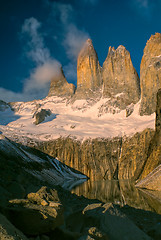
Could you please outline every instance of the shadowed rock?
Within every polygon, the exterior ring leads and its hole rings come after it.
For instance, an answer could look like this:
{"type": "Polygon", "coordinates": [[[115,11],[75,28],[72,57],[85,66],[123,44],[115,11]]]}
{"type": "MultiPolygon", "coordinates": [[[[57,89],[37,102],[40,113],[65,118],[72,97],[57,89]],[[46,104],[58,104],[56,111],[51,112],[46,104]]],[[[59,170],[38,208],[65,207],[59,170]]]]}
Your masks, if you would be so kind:
{"type": "Polygon", "coordinates": [[[0,215],[0,239],[3,240],[27,240],[28,238],[13,225],[9,222],[7,218],[1,214],[0,215]]]}
{"type": "Polygon", "coordinates": [[[37,125],[45,120],[45,118],[51,115],[51,113],[50,109],[41,109],[40,111],[36,111],[33,116],[33,118],[35,118],[34,124],[37,125]]]}

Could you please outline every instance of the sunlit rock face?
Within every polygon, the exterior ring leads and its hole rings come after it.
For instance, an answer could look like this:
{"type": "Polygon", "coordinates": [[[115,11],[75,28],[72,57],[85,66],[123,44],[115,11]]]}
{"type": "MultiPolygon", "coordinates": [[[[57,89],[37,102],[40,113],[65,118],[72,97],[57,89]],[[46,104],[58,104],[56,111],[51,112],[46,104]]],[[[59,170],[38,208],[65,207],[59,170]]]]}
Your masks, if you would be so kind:
{"type": "Polygon", "coordinates": [[[107,57],[103,65],[102,73],[103,79],[103,97],[106,98],[112,98],[113,102],[115,102],[115,106],[121,108],[119,109],[124,109],[129,105],[132,103],[134,104],[138,102],[140,98],[140,94],[139,79],[138,75],[134,67],[133,66],[131,59],[130,54],[126,49],[125,47],[120,45],[115,51],[115,49],[110,47],[108,53],[107,57]]]}
{"type": "Polygon", "coordinates": [[[112,180],[113,179],[137,179],[140,175],[143,168],[145,164],[146,158],[146,153],[150,142],[154,134],[154,130],[147,129],[140,133],[136,133],[134,136],[127,138],[116,137],[112,139],[94,139],[85,140],[84,142],[76,141],[70,138],[61,138],[53,140],[46,142],[42,142],[36,143],[35,147],[42,151],[47,153],[52,156],[59,159],[60,161],[73,168],[83,173],[89,177],[92,181],[106,179],[112,180]]]}
{"type": "Polygon", "coordinates": [[[93,40],[88,39],[85,43],[78,56],[77,63],[77,88],[75,96],[76,99],[87,99],[91,97],[96,98],[100,96],[100,93],[102,85],[101,68],[99,63],[97,54],[93,46],[92,41],[93,40]]]}
{"type": "Polygon", "coordinates": [[[51,82],[49,91],[48,95],[49,97],[52,96],[66,97],[70,97],[74,94],[75,90],[75,86],[73,84],[69,84],[66,80],[62,67],[57,75],[56,73],[56,76],[51,79],[51,82]]]}
{"type": "MultiPolygon", "coordinates": [[[[140,178],[141,179],[143,179],[160,165],[161,165],[161,90],[159,90],[157,94],[156,115],[156,130],[154,136],[151,141],[148,149],[147,156],[146,165],[145,163],[144,169],[140,178]]],[[[160,178],[161,174],[157,172],[158,178],[159,176],[160,178]]],[[[153,180],[155,180],[155,174],[153,177],[154,177],[153,180]]],[[[161,172],[160,170],[159,168],[159,172],[161,172]]],[[[152,182],[152,178],[151,177],[151,180],[152,182]]],[[[155,173],[156,174],[156,170],[155,173]]]]}
{"type": "Polygon", "coordinates": [[[141,94],[141,101],[140,114],[143,115],[149,115],[156,111],[156,95],[157,91],[161,88],[161,35],[160,33],[156,33],[156,34],[151,36],[149,40],[147,42],[144,50],[144,54],[141,62],[140,71],[141,94]]]}

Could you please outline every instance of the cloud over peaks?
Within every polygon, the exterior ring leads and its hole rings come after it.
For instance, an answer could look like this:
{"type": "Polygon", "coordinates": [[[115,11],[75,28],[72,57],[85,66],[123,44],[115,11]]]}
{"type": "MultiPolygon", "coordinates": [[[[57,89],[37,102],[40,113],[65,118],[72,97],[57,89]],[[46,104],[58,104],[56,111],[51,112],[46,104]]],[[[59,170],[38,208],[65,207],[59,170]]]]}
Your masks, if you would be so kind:
{"type": "Polygon", "coordinates": [[[32,17],[33,18],[26,19],[22,27],[22,37],[24,37],[28,39],[25,50],[26,55],[31,59],[37,64],[42,64],[50,59],[50,53],[49,49],[45,47],[44,40],[42,36],[39,31],[41,24],[38,20],[32,17]]]}

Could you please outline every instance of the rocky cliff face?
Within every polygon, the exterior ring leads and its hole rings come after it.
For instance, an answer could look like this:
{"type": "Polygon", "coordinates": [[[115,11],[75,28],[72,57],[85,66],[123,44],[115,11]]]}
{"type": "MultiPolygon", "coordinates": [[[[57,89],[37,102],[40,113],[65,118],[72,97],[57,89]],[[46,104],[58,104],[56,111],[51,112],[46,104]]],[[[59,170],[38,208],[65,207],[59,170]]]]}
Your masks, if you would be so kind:
{"type": "Polygon", "coordinates": [[[36,148],[58,158],[62,162],[66,164],[71,167],[80,171],[86,175],[92,180],[110,179],[137,179],[140,175],[143,168],[145,164],[148,147],[151,140],[154,134],[153,130],[148,129],[140,133],[136,133],[133,137],[129,138],[119,138],[119,137],[111,139],[99,139],[87,140],[83,142],[76,141],[70,138],[60,138],[56,140],[45,142],[37,143],[36,148]]]}
{"type": "Polygon", "coordinates": [[[85,43],[83,47],[78,56],[77,65],[77,88],[75,96],[76,99],[87,99],[91,97],[95,98],[99,96],[100,96],[100,90],[102,86],[101,68],[99,63],[97,54],[90,39],[88,39],[85,43]]]}
{"type": "Polygon", "coordinates": [[[161,88],[161,35],[160,33],[156,33],[156,34],[151,36],[149,40],[148,40],[144,50],[144,54],[141,62],[140,71],[141,94],[141,101],[140,114],[143,115],[149,115],[156,111],[156,94],[159,88],[161,88]]]}
{"type": "Polygon", "coordinates": [[[159,90],[157,94],[156,114],[156,130],[154,135],[149,145],[148,151],[147,153],[147,157],[143,171],[140,179],[142,179],[144,178],[150,173],[157,167],[161,164],[161,124],[160,126],[161,120],[161,90],[159,90]]]}
{"type": "Polygon", "coordinates": [[[48,95],[49,97],[52,96],[66,97],[70,97],[74,94],[75,90],[75,86],[73,84],[69,84],[66,80],[64,73],[62,68],[61,67],[60,71],[51,81],[50,87],[48,95]]]}
{"type": "Polygon", "coordinates": [[[109,97],[113,99],[116,103],[115,102],[117,108],[118,106],[120,109],[124,109],[129,105],[132,103],[134,104],[139,101],[140,95],[139,78],[137,73],[134,67],[133,66],[131,59],[130,54],[126,49],[124,46],[120,46],[115,50],[116,49],[110,47],[109,50],[108,55],[103,65],[102,75],[103,77],[103,97],[109,98],[109,97]]]}

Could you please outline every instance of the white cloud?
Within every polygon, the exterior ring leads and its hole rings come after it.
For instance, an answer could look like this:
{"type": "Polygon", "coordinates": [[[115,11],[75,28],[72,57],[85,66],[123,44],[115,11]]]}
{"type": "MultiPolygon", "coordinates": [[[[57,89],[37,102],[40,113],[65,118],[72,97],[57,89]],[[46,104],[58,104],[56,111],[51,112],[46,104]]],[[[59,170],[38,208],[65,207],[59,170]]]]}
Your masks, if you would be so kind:
{"type": "Polygon", "coordinates": [[[6,89],[2,88],[0,88],[0,93],[1,99],[7,102],[14,101],[27,101],[37,99],[41,99],[47,96],[49,89],[51,79],[55,76],[59,75],[60,71],[61,65],[58,61],[54,60],[53,60],[43,64],[32,70],[31,74],[30,74],[29,78],[25,79],[24,82],[23,91],[20,93],[16,93],[6,89]]]}
{"type": "MultiPolygon", "coordinates": [[[[30,76],[26,79],[24,79],[23,89],[22,93],[15,93],[6,89],[0,88],[0,94],[1,98],[5,101],[26,101],[45,97],[48,94],[51,78],[58,74],[60,70],[61,64],[57,60],[52,57],[49,49],[45,46],[44,36],[41,32],[41,24],[36,18],[32,17],[25,20],[22,27],[21,36],[25,44],[24,51],[25,55],[36,64],[35,69],[32,69],[30,76]]],[[[78,28],[74,18],[75,14],[75,10],[71,4],[66,3],[54,2],[50,2],[47,0],[45,0],[48,5],[52,18],[50,21],[57,21],[57,25],[61,32],[61,39],[60,43],[64,48],[66,54],[70,61],[65,67],[64,65],[64,70],[67,80],[69,79],[70,82],[75,82],[77,73],[76,62],[77,57],[80,50],[83,44],[90,35],[84,30],[78,28]]],[[[81,0],[87,3],[94,4],[98,0],[81,0]]],[[[53,40],[54,36],[59,41],[53,30],[53,40]]]]}
{"type": "Polygon", "coordinates": [[[32,17],[33,18],[26,19],[22,27],[22,36],[28,37],[29,39],[27,42],[25,50],[26,55],[30,58],[36,63],[38,64],[42,64],[50,59],[50,53],[49,49],[45,47],[44,40],[42,36],[39,32],[40,26],[41,28],[41,23],[36,19],[32,17]]]}
{"type": "MultiPolygon", "coordinates": [[[[79,29],[75,21],[75,10],[71,4],[67,3],[55,2],[51,2],[47,1],[48,5],[52,10],[51,17],[52,15],[52,21],[53,21],[58,25],[62,32],[61,39],[62,46],[63,46],[66,52],[67,57],[72,61],[76,61],[78,54],[84,43],[89,37],[89,35],[85,30],[79,29]]],[[[54,34],[53,39],[57,39],[57,38],[54,34]]],[[[86,1],[89,2],[94,3],[94,0],[90,1],[86,1]]]]}
{"type": "Polygon", "coordinates": [[[67,28],[67,33],[66,31],[65,41],[64,39],[63,44],[66,50],[66,53],[69,58],[70,59],[75,61],[77,58],[78,54],[80,51],[85,41],[89,38],[89,34],[86,32],[78,29],[75,24],[70,24],[67,28]]]}
{"type": "MultiPolygon", "coordinates": [[[[23,90],[26,94],[34,91],[36,92],[41,91],[41,88],[44,91],[47,85],[48,87],[52,78],[59,75],[60,73],[61,64],[57,61],[56,60],[52,60],[48,62],[47,62],[40,66],[39,66],[33,70],[29,78],[25,80],[24,86],[24,90],[23,90]]],[[[47,90],[49,90],[48,88],[47,90]]]]}

